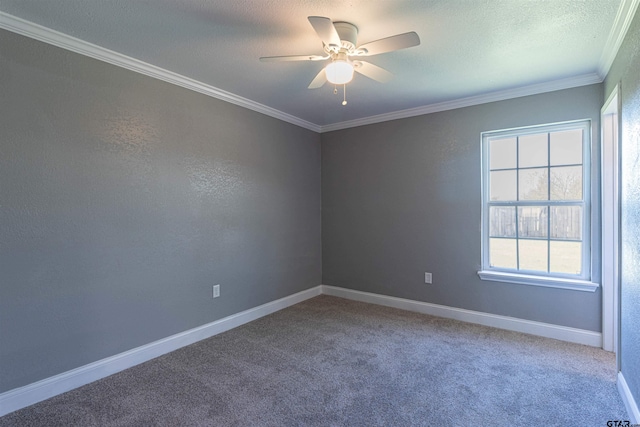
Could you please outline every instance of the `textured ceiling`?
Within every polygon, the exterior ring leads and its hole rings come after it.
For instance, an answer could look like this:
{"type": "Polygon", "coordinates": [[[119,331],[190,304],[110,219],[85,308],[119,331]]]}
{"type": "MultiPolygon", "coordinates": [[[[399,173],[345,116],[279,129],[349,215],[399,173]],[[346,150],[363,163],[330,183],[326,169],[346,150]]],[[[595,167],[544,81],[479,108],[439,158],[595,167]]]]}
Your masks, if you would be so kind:
{"type": "Polygon", "coordinates": [[[576,77],[593,76],[598,72],[622,0],[233,0],[0,0],[0,11],[168,70],[294,116],[321,127],[341,122],[449,101],[576,77]],[[311,15],[326,16],[335,21],[348,21],[359,27],[358,44],[409,31],[418,32],[422,42],[420,46],[368,58],[370,62],[382,67],[396,75],[392,81],[382,85],[359,74],[347,87],[348,105],[343,107],[341,94],[334,95],[330,84],[314,91],[306,88],[324,64],[316,62],[261,63],[258,58],[262,56],[305,54],[323,54],[322,45],[307,19],[311,15]]]}

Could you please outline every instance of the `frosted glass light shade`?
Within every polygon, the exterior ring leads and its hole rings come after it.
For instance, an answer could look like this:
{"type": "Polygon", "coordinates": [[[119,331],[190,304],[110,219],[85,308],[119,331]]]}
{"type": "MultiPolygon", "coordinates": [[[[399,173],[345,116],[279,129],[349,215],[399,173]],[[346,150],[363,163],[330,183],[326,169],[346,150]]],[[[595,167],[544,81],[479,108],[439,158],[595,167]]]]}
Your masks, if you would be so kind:
{"type": "Polygon", "coordinates": [[[352,64],[346,61],[342,60],[335,60],[328,65],[325,69],[326,77],[329,82],[333,84],[338,85],[349,83],[353,77],[354,69],[352,64]]]}

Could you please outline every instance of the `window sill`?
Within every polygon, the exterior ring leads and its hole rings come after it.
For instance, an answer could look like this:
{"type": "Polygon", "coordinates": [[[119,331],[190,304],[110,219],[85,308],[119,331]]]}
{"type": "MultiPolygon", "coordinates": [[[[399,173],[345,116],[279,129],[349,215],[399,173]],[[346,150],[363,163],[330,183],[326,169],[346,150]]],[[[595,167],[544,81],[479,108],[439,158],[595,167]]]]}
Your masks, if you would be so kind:
{"type": "Polygon", "coordinates": [[[545,277],[522,274],[518,274],[502,272],[482,270],[478,272],[478,276],[483,280],[495,281],[519,284],[537,286],[574,290],[588,292],[595,292],[601,285],[589,281],[552,277],[545,277]]]}

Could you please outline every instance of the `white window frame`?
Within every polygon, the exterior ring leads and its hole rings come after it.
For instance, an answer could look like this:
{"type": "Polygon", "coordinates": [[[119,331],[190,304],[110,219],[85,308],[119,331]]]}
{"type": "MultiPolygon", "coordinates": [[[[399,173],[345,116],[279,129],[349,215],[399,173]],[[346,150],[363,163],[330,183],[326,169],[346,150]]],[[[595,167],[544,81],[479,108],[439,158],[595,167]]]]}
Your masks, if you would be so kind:
{"type": "Polygon", "coordinates": [[[585,291],[594,292],[600,285],[591,281],[592,260],[591,253],[591,219],[592,215],[591,196],[591,121],[587,119],[567,122],[540,125],[485,132],[481,133],[482,164],[482,268],[478,273],[479,277],[484,280],[585,291]],[[534,134],[571,130],[583,129],[583,199],[581,203],[583,207],[582,242],[582,271],[581,275],[527,271],[493,267],[489,265],[489,209],[492,204],[519,206],[530,204],[540,205],[540,201],[530,202],[517,201],[496,203],[489,200],[490,183],[489,150],[490,141],[496,139],[511,138],[534,134]]]}

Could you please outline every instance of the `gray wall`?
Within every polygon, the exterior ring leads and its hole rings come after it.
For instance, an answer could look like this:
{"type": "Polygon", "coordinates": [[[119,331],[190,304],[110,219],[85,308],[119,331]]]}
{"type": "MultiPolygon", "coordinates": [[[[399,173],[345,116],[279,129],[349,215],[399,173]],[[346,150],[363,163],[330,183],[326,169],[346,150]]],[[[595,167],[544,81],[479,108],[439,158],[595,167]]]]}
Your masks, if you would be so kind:
{"type": "MultiPolygon", "coordinates": [[[[596,331],[601,331],[601,291],[593,293],[486,281],[481,281],[476,274],[481,262],[481,132],[485,131],[586,118],[592,119],[593,204],[599,206],[599,112],[602,102],[602,84],[583,87],[487,104],[322,134],[322,204],[323,284],[332,285],[420,301],[596,331]],[[433,273],[433,285],[424,285],[425,271],[433,273]]],[[[593,225],[594,282],[600,280],[599,260],[600,234],[599,209],[596,209],[593,225]]]]}
{"type": "Polygon", "coordinates": [[[627,382],[636,403],[640,404],[640,160],[640,12],[637,13],[610,71],[605,80],[605,94],[609,96],[616,84],[620,84],[621,102],[621,198],[621,335],[620,344],[621,370],[627,382]]]}
{"type": "MultiPolygon", "coordinates": [[[[0,393],[83,365],[322,283],[600,332],[601,294],[482,281],[476,275],[480,262],[480,135],[482,131],[584,118],[593,119],[593,181],[599,180],[599,109],[603,99],[601,84],[317,135],[310,131],[162,82],[0,30],[0,316],[0,393]],[[222,298],[211,300],[212,284],[222,283],[222,298]],[[424,271],[434,273],[434,285],[423,284],[424,271]]],[[[593,246],[599,248],[599,211],[595,211],[593,246]]],[[[629,67],[617,60],[614,71],[629,67]]],[[[595,266],[599,265],[599,249],[594,250],[595,266]]],[[[599,204],[598,185],[592,203],[599,204]]],[[[593,279],[599,281],[598,266],[593,279]]]]}
{"type": "Polygon", "coordinates": [[[320,136],[314,132],[135,73],[0,30],[0,393],[321,284],[320,136]],[[220,282],[222,297],[213,301],[211,286],[220,282]]]}

